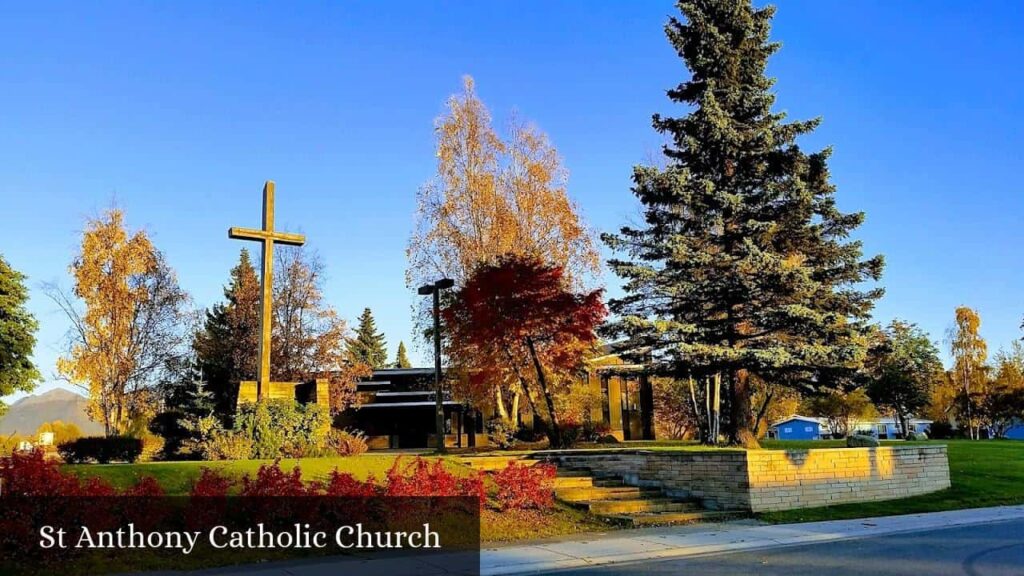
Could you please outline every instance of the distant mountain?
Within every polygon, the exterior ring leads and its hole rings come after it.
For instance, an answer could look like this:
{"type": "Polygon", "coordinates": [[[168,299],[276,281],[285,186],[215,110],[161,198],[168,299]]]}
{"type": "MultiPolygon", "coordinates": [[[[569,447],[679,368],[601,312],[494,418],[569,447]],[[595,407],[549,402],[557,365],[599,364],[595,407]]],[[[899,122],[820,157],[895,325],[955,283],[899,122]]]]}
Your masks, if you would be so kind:
{"type": "Polygon", "coordinates": [[[103,426],[88,419],[86,408],[89,400],[82,395],[63,389],[57,388],[40,394],[25,397],[11,404],[6,414],[0,418],[0,435],[10,435],[16,433],[22,435],[33,435],[42,424],[58,420],[67,423],[75,423],[85,435],[103,434],[103,426]]]}

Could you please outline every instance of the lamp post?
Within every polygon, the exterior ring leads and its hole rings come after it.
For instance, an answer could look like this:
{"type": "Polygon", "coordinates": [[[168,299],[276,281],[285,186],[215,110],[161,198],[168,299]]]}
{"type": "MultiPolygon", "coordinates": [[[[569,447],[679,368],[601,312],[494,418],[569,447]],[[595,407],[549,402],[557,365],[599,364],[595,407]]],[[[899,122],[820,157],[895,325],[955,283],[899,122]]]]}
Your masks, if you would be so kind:
{"type": "Polygon", "coordinates": [[[433,295],[434,350],[435,370],[435,418],[437,442],[437,450],[440,454],[445,451],[443,392],[441,370],[441,350],[440,317],[439,311],[440,305],[440,290],[454,287],[454,279],[444,278],[433,283],[422,286],[418,289],[418,294],[424,296],[433,295]]]}

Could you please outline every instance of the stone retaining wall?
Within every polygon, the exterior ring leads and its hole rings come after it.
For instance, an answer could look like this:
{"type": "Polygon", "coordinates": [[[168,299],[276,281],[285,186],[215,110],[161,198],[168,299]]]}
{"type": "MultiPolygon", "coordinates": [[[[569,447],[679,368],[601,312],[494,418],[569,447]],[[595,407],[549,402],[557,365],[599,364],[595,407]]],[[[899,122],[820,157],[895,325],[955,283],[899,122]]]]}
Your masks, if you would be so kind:
{"type": "Polygon", "coordinates": [[[950,486],[946,445],[911,445],[870,448],[833,448],[804,450],[706,451],[673,451],[625,450],[591,453],[584,451],[546,454],[547,458],[565,466],[589,469],[598,476],[616,477],[631,485],[658,487],[671,496],[699,499],[706,508],[760,512],[899,498],[941,490],[950,486]]]}

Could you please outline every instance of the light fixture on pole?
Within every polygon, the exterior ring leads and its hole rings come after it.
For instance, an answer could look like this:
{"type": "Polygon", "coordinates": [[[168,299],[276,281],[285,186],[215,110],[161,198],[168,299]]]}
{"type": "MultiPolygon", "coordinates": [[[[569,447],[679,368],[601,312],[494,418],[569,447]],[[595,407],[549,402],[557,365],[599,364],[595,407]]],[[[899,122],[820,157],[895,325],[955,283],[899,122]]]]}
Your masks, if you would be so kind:
{"type": "Polygon", "coordinates": [[[445,439],[442,376],[441,375],[441,346],[440,323],[440,291],[454,287],[454,279],[444,278],[433,283],[422,286],[418,289],[418,294],[424,296],[433,295],[433,322],[434,344],[435,378],[435,416],[437,449],[439,453],[445,451],[445,439]]]}

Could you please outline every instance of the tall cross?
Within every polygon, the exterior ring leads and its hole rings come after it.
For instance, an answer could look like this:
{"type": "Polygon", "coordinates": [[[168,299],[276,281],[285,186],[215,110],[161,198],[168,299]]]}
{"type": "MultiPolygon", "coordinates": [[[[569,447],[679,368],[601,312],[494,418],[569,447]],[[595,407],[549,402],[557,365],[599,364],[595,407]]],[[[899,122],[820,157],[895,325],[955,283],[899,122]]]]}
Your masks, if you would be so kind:
{"type": "Polygon", "coordinates": [[[274,182],[267,180],[263,190],[263,220],[262,229],[231,227],[228,232],[229,238],[261,242],[261,307],[260,318],[259,365],[257,376],[257,400],[262,399],[264,391],[268,391],[271,380],[270,365],[273,282],[273,251],[275,243],[298,246],[304,245],[305,239],[304,235],[279,232],[274,230],[274,182]]]}

